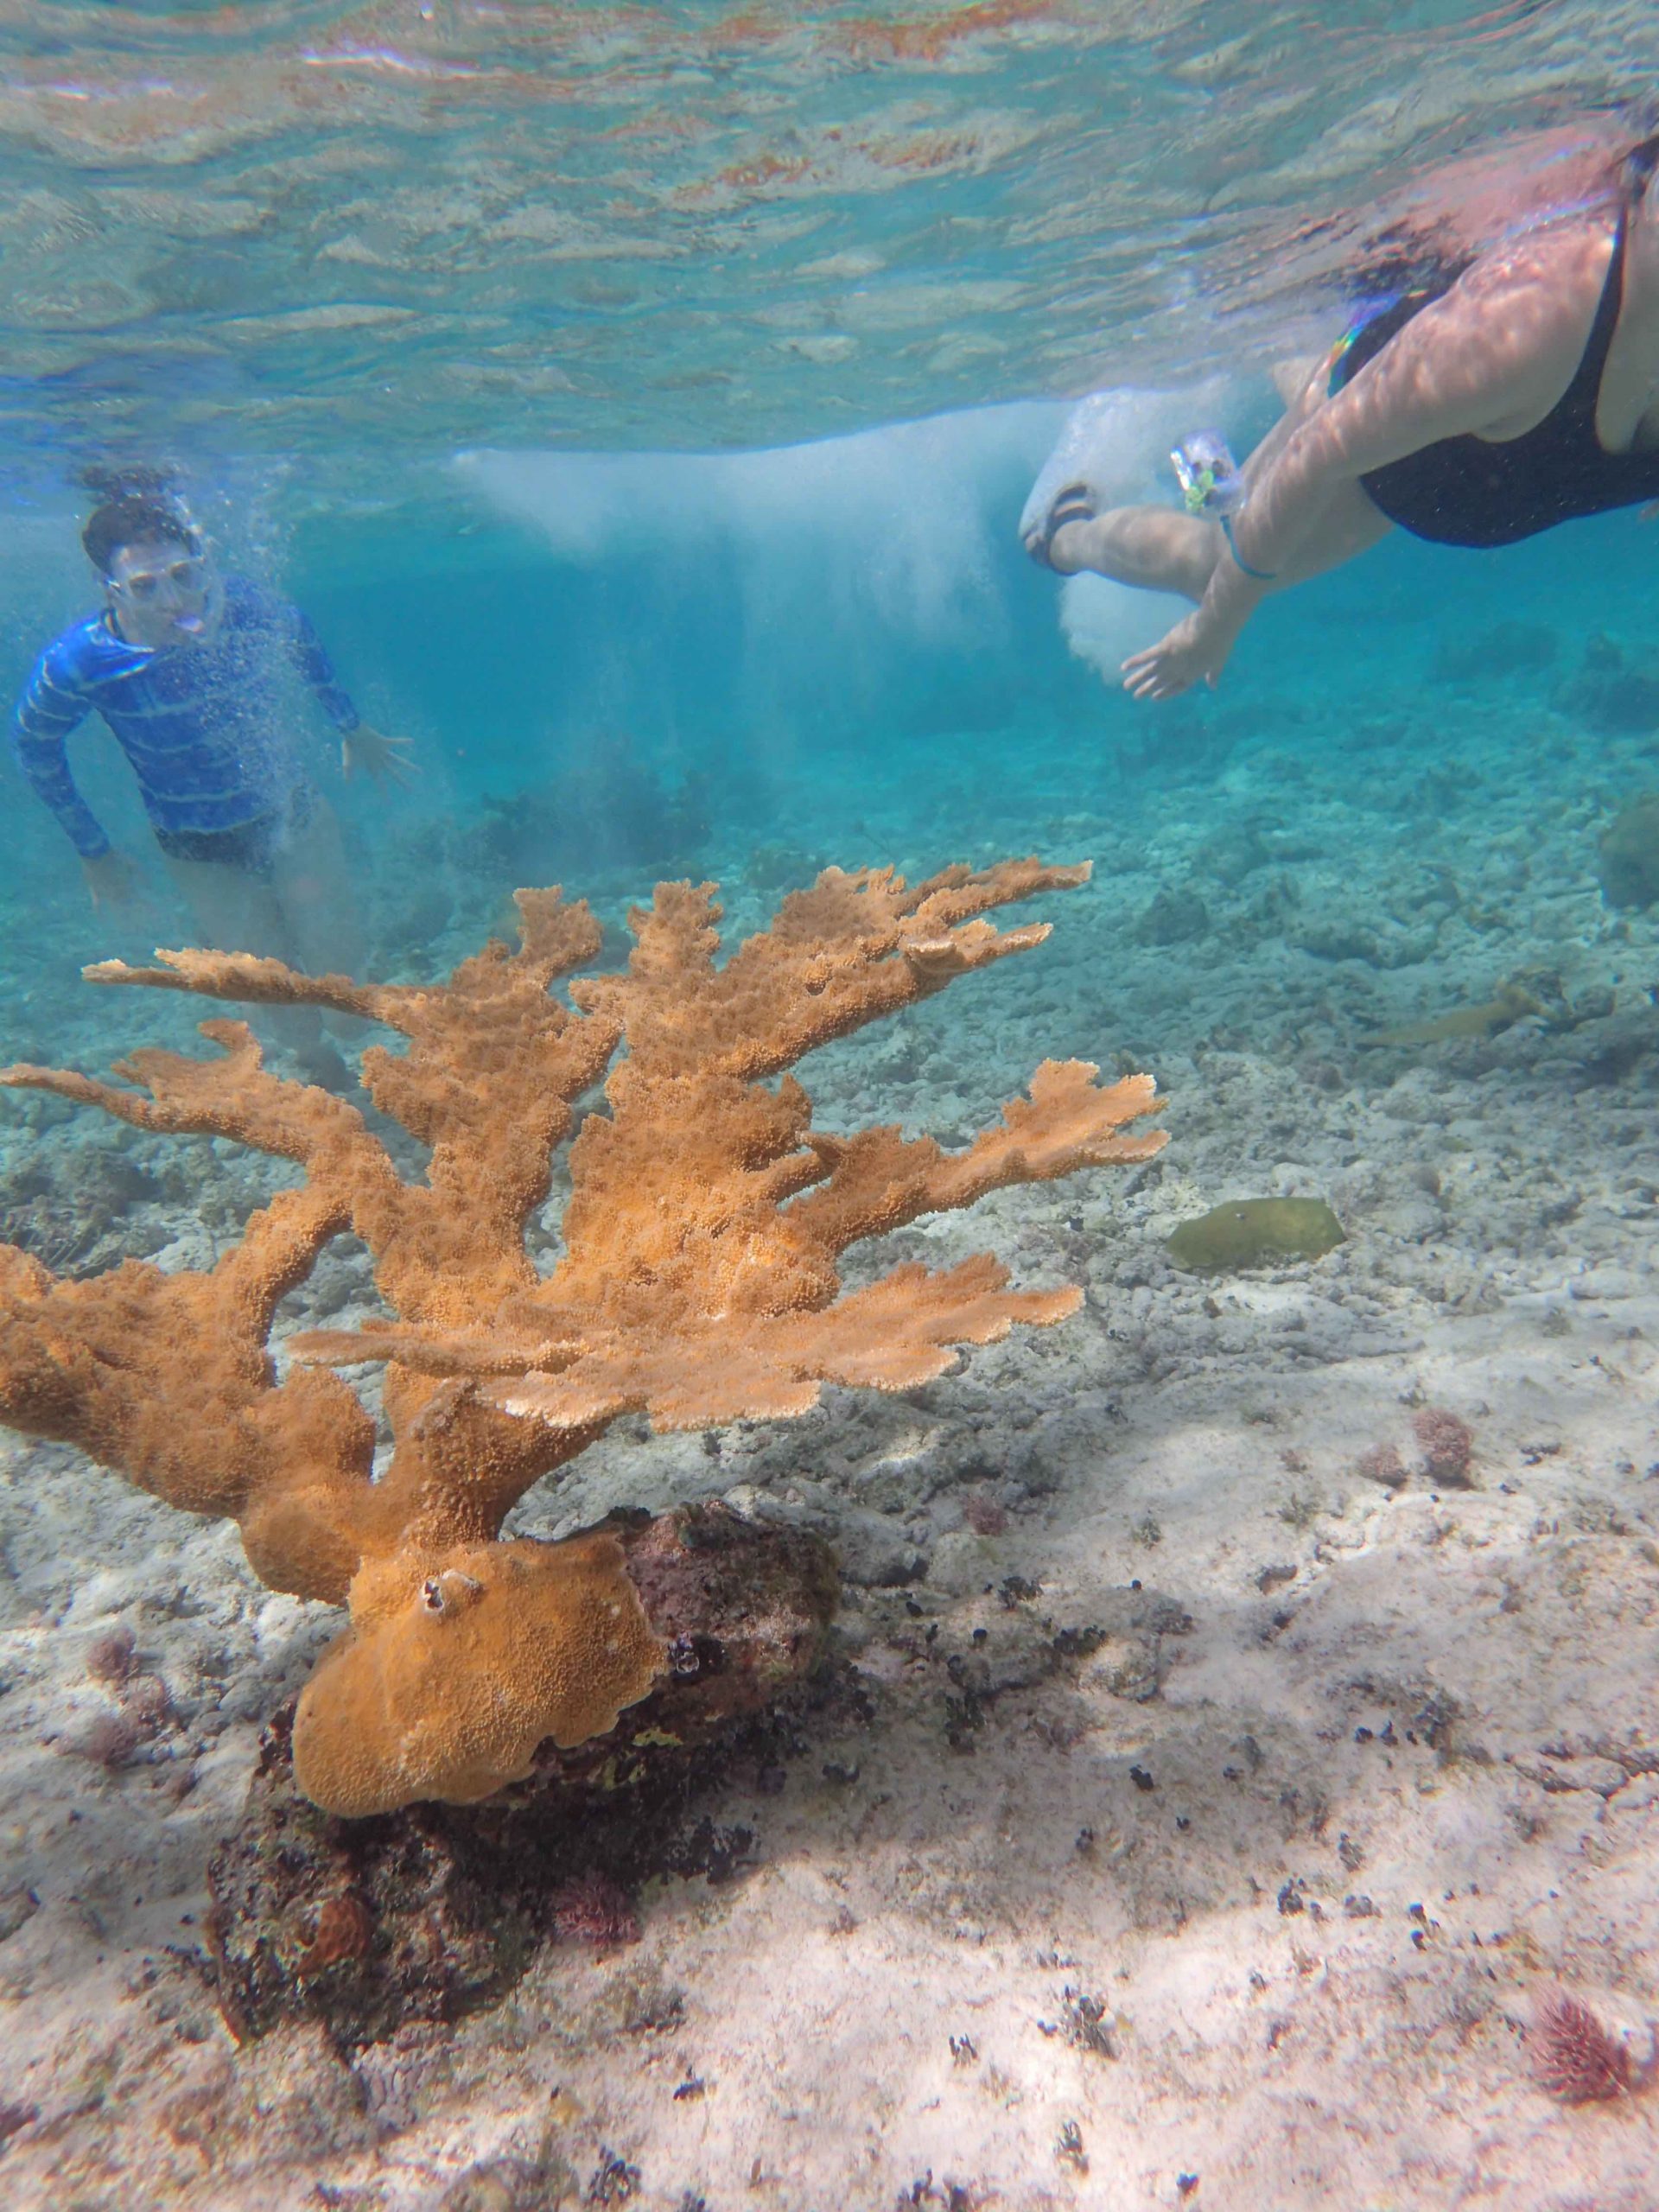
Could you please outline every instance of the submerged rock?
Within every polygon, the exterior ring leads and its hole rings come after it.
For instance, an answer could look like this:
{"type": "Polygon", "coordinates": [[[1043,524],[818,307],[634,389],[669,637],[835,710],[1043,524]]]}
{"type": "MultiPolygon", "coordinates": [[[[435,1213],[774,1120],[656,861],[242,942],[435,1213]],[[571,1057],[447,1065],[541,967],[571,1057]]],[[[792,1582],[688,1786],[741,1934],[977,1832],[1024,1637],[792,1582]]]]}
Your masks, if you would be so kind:
{"type": "Polygon", "coordinates": [[[1535,621],[1505,619],[1471,633],[1462,631],[1440,641],[1430,666],[1430,680],[1436,684],[1511,681],[1518,673],[1546,671],[1556,661],[1560,644],[1556,633],[1535,621]]]}
{"type": "Polygon", "coordinates": [[[1345,1231],[1327,1203],[1316,1198],[1276,1198],[1228,1201],[1179,1226],[1167,1239],[1167,1249],[1179,1265],[1198,1271],[1231,1272],[1278,1262],[1321,1258],[1345,1239],[1345,1231]]]}
{"type": "Polygon", "coordinates": [[[1605,900],[1614,908],[1645,909],[1659,899],[1659,793],[1646,793],[1626,801],[1599,839],[1598,874],[1605,900]]]}
{"type": "Polygon", "coordinates": [[[210,1862],[209,1950],[220,2006],[234,2034],[245,2041],[296,2018],[318,2021],[343,2050],[377,2042],[409,2022],[450,2020],[508,1989],[543,1942],[557,1939],[572,1890],[598,1876],[621,1899],[652,1875],[731,1872],[753,1839],[694,1817],[694,1798],[742,1761],[775,1768],[792,1731],[777,1702],[809,1676],[821,1656],[837,1591],[832,1556],[820,1539],[798,1529],[754,1527],[719,1504],[684,1508],[652,1522],[611,1523],[653,1630],[670,1645],[672,1675],[607,1734],[566,1752],[544,1745],[530,1778],[475,1806],[427,1802],[359,1821],[329,1816],[301,1795],[293,1775],[291,1705],[267,1728],[241,1823],[210,1862]]]}
{"type": "Polygon", "coordinates": [[[1166,946],[1189,942],[1207,933],[1211,925],[1209,912],[1202,899],[1189,888],[1173,889],[1161,887],[1136,920],[1132,935],[1139,945],[1166,946]]]}
{"type": "Polygon", "coordinates": [[[1594,635],[1586,643],[1580,668],[1571,679],[1557,689],[1556,706],[1594,731],[1608,734],[1642,734],[1659,727],[1659,680],[1642,668],[1632,666],[1620,644],[1604,634],[1594,635]]]}
{"type": "Polygon", "coordinates": [[[1192,856],[1193,870],[1230,889],[1236,889],[1248,876],[1277,857],[1274,849],[1256,824],[1250,823],[1225,823],[1199,842],[1192,856]]]}

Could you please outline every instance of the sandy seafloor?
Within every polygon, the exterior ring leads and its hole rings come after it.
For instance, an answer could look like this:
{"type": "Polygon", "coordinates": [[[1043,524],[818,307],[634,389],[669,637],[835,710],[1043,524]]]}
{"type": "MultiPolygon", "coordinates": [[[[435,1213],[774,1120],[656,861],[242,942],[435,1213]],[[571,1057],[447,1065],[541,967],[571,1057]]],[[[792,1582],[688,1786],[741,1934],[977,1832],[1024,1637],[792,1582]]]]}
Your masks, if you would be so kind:
{"type": "MultiPolygon", "coordinates": [[[[1592,734],[1565,709],[1444,685],[1419,715],[1348,709],[1350,752],[1324,759],[1317,729],[1206,750],[1200,718],[1169,720],[1161,779],[1108,784],[1032,743],[953,761],[923,839],[911,791],[868,774],[839,858],[925,866],[1030,848],[1096,862],[1089,889],[1047,901],[1048,944],[806,1065],[825,1126],[896,1118],[962,1141],[1048,1050],[1153,1068],[1169,1096],[1170,1147],[1154,1165],[1014,1193],[898,1236],[867,1262],[997,1249],[1024,1282],[1085,1285],[1074,1320],[969,1356],[959,1375],[892,1400],[834,1391],[809,1419],[701,1440],[623,1426],[516,1517],[537,1532],[575,1526],[609,1508],[713,1495],[829,1531],[846,1572],[839,1649],[863,1674],[875,1717],[851,1735],[816,1737],[780,1792],[728,1789],[710,1809],[755,1830],[755,1864],[730,1885],[670,1885],[645,1897],[641,1942],[610,1955],[553,1948],[497,2009],[340,2063],[312,2031],[237,2050],[185,1959],[206,1914],[205,1862],[237,1818],[260,1727],[336,1622],[256,1586],[231,1534],[156,1507],[65,1450],[0,1440],[0,2102],[36,2108],[0,2157],[5,2204],[92,2212],[335,2205],[389,2212],[631,2202],[656,2212],[970,2206],[1644,2212],[1659,2203],[1659,2095],[1568,2109],[1537,2086],[1523,2031],[1542,1993],[1564,1983],[1644,2050],[1659,2005],[1659,1494],[1656,917],[1610,912],[1596,886],[1596,835],[1619,797],[1659,782],[1650,741],[1592,734]],[[1173,1268],[1162,1243],[1173,1224],[1226,1196],[1322,1195],[1350,1232],[1327,1259],[1207,1280],[1173,1268]],[[1570,1014],[1478,1041],[1367,1050],[1363,1032],[1479,1002],[1522,969],[1556,970],[1570,1014]],[[83,1755],[109,1698],[86,1670],[93,1640],[127,1623],[171,1716],[115,1769],[83,1755]],[[1449,1408],[1474,1431],[1471,1486],[1433,1488],[1411,1423],[1424,1405],[1449,1408]],[[1207,929],[1173,946],[1138,941],[1155,893],[1198,892],[1207,929]],[[1413,1473],[1392,1493],[1356,1471],[1362,1452],[1392,1442],[1413,1473]],[[1107,1630],[1089,1656],[1053,1665],[1053,1629],[1107,1630]],[[970,1501],[1003,1509],[1001,1534],[974,1533],[970,1501]]],[[[97,1232],[182,1263],[202,1259],[276,1172],[217,1147],[166,1147],[29,1100],[8,1107],[7,1176],[46,1159],[49,1202],[99,1192],[97,1232]]],[[[174,1018],[151,997],[123,1006],[64,983],[52,1035],[62,1057],[93,1066],[174,1018]]],[[[289,1306],[294,1323],[362,1310],[359,1259],[340,1247],[289,1306]]],[[[746,924],[779,858],[707,853],[746,924]]],[[[67,899],[28,926],[65,979],[86,929],[67,899]]],[[[823,817],[804,799],[775,840],[822,858],[823,817]]],[[[445,961],[475,943],[480,915],[458,910],[445,961]]]]}

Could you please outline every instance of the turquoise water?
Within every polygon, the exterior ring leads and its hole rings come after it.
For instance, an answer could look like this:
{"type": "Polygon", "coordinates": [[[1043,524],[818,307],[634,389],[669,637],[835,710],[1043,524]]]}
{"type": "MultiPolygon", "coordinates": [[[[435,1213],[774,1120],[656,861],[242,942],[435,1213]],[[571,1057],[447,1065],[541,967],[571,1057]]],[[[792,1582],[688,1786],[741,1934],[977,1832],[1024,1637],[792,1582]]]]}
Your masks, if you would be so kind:
{"type": "MultiPolygon", "coordinates": [[[[1644,7],[1105,8],[1013,0],[932,9],[454,7],[27,8],[0,26],[9,336],[4,434],[15,525],[0,563],[10,683],[87,597],[73,529],[79,465],[158,457],[176,467],[226,558],[296,596],[312,613],[365,715],[415,741],[423,781],[389,806],[344,795],[385,959],[431,938],[437,896],[416,855],[525,793],[538,804],[491,845],[490,887],[595,860],[639,877],[740,861],[752,847],[931,862],[972,833],[1029,843],[1071,798],[1117,817],[1146,805],[1193,760],[1259,742],[1284,709],[1335,734],[1353,721],[1352,689],[1421,715],[1440,607],[1473,628],[1546,606],[1555,627],[1640,626],[1641,567],[1609,559],[1582,613],[1562,601],[1585,565],[1567,547],[1625,543],[1628,518],[1480,563],[1400,545],[1263,614],[1217,698],[1148,715],[1116,699],[1098,664],[1161,629],[1157,613],[1118,605],[1093,662],[1069,649],[1057,584],[1023,560],[1012,526],[1073,396],[1103,385],[1169,392],[1156,429],[1125,430],[1113,459],[1128,485],[1155,497],[1169,423],[1219,414],[1240,446],[1271,420],[1270,361],[1329,340],[1354,266],[1406,231],[1478,241],[1581,187],[1586,146],[1619,136],[1647,93],[1655,33],[1644,7]],[[418,915],[398,917],[399,884],[419,872],[418,915]]],[[[62,913],[76,956],[102,948],[52,825],[22,805],[15,827],[20,905],[62,913]]],[[[120,771],[83,739],[87,781],[143,849],[120,771]]],[[[3,1021],[7,1049],[44,1050],[36,1015],[3,1021]]]]}
{"type": "MultiPolygon", "coordinates": [[[[992,0],[948,9],[66,8],[22,10],[3,26],[3,162],[13,192],[4,446],[14,524],[0,554],[8,683],[92,601],[75,538],[88,461],[171,467],[222,559],[304,606],[364,715],[411,743],[420,778],[407,792],[342,785],[324,724],[299,700],[281,708],[292,742],[342,819],[372,971],[410,979],[445,968],[501,923],[518,883],[564,880],[613,925],[658,876],[718,877],[738,927],[825,862],[933,867],[1033,849],[1097,867],[1069,920],[1070,981],[980,986],[997,1039],[953,1114],[982,1119],[1046,1052],[1159,1060],[1317,1003],[1331,1039],[1481,1001],[1537,950],[1484,940],[1461,912],[1400,960],[1340,957],[1354,862],[1398,849],[1396,908],[1427,896],[1494,805],[1584,816],[1572,848],[1586,901],[1562,957],[1600,971],[1597,826],[1650,780],[1646,716],[1583,728],[1586,650],[1647,678],[1652,526],[1626,513],[1481,557],[1395,539],[1259,613],[1217,691],[1149,709],[1121,696],[1116,663],[1166,627],[1175,603],[1042,573],[1022,555],[1014,525],[1081,392],[1115,393],[1089,458],[1116,497],[1173,498],[1163,454],[1185,429],[1216,422],[1243,451],[1273,421],[1272,365],[1329,343],[1364,271],[1484,244],[1581,194],[1597,159],[1642,126],[1656,35],[1643,7],[1123,9],[992,0]],[[1249,880],[1206,881],[1208,840],[1255,837],[1249,880]],[[1160,944],[1150,903],[1175,892],[1200,900],[1198,932],[1160,944]]],[[[93,912],[57,826],[20,790],[11,810],[0,1057],[98,1065],[141,1035],[188,1038],[187,1008],[88,994],[80,964],[200,934],[160,868],[124,764],[94,722],[73,742],[75,774],[146,882],[142,909],[93,912]]],[[[16,1204],[41,1182],[28,1108],[4,1165],[16,1204]]],[[[73,1211],[74,1150],[53,1172],[54,1204],[73,1211]]]]}
{"type": "MultiPolygon", "coordinates": [[[[1659,114],[1659,20],[1649,0],[932,0],[932,5],[0,4],[0,683],[97,600],[77,536],[87,464],[164,466],[226,565],[293,599],[310,616],[363,715],[407,740],[418,774],[403,790],[343,782],[328,728],[302,697],[272,708],[339,817],[368,973],[416,982],[444,973],[507,923],[514,888],[561,881],[606,925],[607,965],[626,957],[627,909],[661,878],[720,882],[733,938],[830,865],[1091,862],[1088,887],[1035,902],[1052,941],[806,1059],[818,1128],[891,1122],[965,1145],[1051,1056],[1153,1071],[1169,1096],[1171,1145],[1134,1177],[1114,1171],[916,1230],[899,1256],[995,1248],[1019,1281],[1086,1287],[1077,1326],[976,1352],[963,1374],[894,1401],[846,1391],[799,1427],[734,1424],[718,1440],[623,1427],[524,1509],[535,1532],[742,1488],[816,1516],[843,1549],[847,1649],[899,1651],[881,1685],[926,1664],[922,1603],[982,1594],[970,1501],[1007,1543],[996,1575],[1048,1576],[1080,1621],[1097,1593],[1166,1587],[1204,1647],[1202,1693],[1170,1719],[1095,1684],[1118,1753],[1114,1820],[1211,1808],[1269,1742],[1260,1823],[1152,1904],[1066,1922],[1078,1865],[1110,1870],[1120,1841],[1083,1783],[1029,1770],[1072,1747],[1047,1709],[1013,1743],[995,1813],[974,1810],[969,1760],[887,1783],[893,1851],[950,1868],[971,1832],[988,1894],[1044,1868],[1044,1895],[999,1913],[964,1878],[938,1949],[848,1967],[887,2005],[870,2074],[908,2080],[912,1982],[949,1983],[949,1947],[1020,1988],[1027,2104],[987,2096],[960,2126],[1001,2201],[1039,2212],[1059,2120],[1035,2024],[1083,1953],[1174,2044],[1187,2019],[1133,1942],[1208,1941],[1226,1911],[1300,1940],[1302,1872],[1326,1812],[1345,1854],[1326,1872],[1331,1924],[1381,1944],[1345,1848],[1363,1821],[1385,1837],[1365,1878],[1401,1923],[1477,1873],[1516,1927],[1557,1885],[1599,1932],[1602,1846],[1497,1794],[1549,1741],[1652,1743],[1651,1669],[1601,1631],[1576,1643],[1567,1719],[1514,1724],[1491,1670],[1550,1700],[1556,1598],[1526,1581],[1540,1530],[1646,1542],[1658,1463],[1641,1341],[1658,1336],[1659,846],[1634,894],[1606,857],[1630,802],[1659,792],[1659,522],[1639,510],[1462,553],[1395,534],[1256,613],[1217,690],[1141,706],[1117,664],[1180,610],[1096,579],[1060,580],[1023,552],[1019,520],[1076,404],[1103,393],[1092,479],[1116,498],[1173,502],[1179,436],[1217,427],[1242,453],[1274,419],[1274,366],[1319,354],[1360,290],[1524,232],[1659,114]],[[1313,1611],[1369,1503],[1307,1536],[1301,1477],[1367,1502],[1360,1453],[1442,1401],[1475,1425],[1480,1590],[1423,1478],[1361,1612],[1309,1630],[1326,1674],[1300,1676],[1273,1606],[1313,1611]],[[1469,1838],[1387,1828],[1406,1786],[1356,1783],[1338,1758],[1438,1682],[1498,1748],[1447,1782],[1469,1838]],[[1193,1281],[1169,1264],[1177,1221],[1234,1196],[1316,1196],[1337,1205],[1348,1242],[1239,1286],[1193,1281]]],[[[28,2101],[106,2001],[105,1946],[137,1986],[140,1965],[206,1913],[203,1866],[237,1817],[259,1728],[305,1675],[325,1610],[259,1589],[232,1541],[92,1472],[66,1447],[0,1440],[0,1778],[48,1903],[127,1848],[147,1872],[143,1897],[92,1907],[0,1993],[49,2024],[29,2031],[28,2101]],[[82,1657],[111,1622],[137,1622],[175,1702],[151,1770],[41,1748],[92,1705],[82,1657]]],[[[0,880],[0,1059],[100,1070],[137,1044],[189,1045],[200,1007],[85,984],[83,965],[195,941],[128,773],[89,724],[72,742],[75,777],[143,880],[130,909],[94,909],[58,826],[14,776],[0,880]]],[[[205,1266],[288,1167],[138,1135],[37,1095],[0,1092],[0,1235],[91,1274],[130,1255],[205,1266]]],[[[370,2148],[328,2201],[396,2212],[521,2199],[437,2194],[506,2143],[430,2092],[408,2173],[369,2192],[370,2148]]],[[[321,2202],[346,2169],[286,2108],[270,2187],[172,2167],[133,2204],[321,2202]]],[[[35,2177],[136,2173],[149,2107],[87,2118],[63,2093],[62,2151],[18,2127],[35,2177]]],[[[371,1311],[361,1249],[342,1240],[280,1325],[359,1325],[371,1311]]],[[[1652,1856],[1622,1859],[1610,1982],[1645,1990],[1652,1856]]],[[[772,2058],[723,1984],[697,2031],[758,2110],[772,2058]]],[[[1421,1957],[1365,1951],[1341,1986],[1357,2040],[1421,1957]]],[[[1283,2208],[1440,2202],[1382,2162],[1283,2208]]],[[[618,2034],[594,2037],[583,2173],[607,2158],[618,2034]]],[[[1244,2143],[1202,2202],[1249,2205],[1259,2106],[1218,2087],[1244,2143]]],[[[755,2200],[862,2209],[836,2125],[818,2127],[817,2193],[755,2200]]],[[[762,2161],[740,2128],[685,2175],[745,2202],[762,2161]]],[[[1640,2143],[1599,2138],[1608,2203],[1643,2207],[1640,2143]]],[[[1361,2104],[1414,2113],[1421,2081],[1391,2044],[1361,2104]]],[[[880,2167],[880,2202],[900,2197],[948,2119],[901,2131],[903,2170],[880,2167]]],[[[703,2203],[638,2121],[661,2212],[703,2203]]],[[[1246,1948],[1179,1971],[1224,1988],[1281,1960],[1246,1948]]],[[[798,1864],[841,1895],[835,1853],[804,1815],[798,1864]]],[[[1447,2160],[1509,2124],[1440,2115],[1447,2160]]],[[[784,1961],[811,1948],[772,1897],[763,1937],[784,1961]]],[[[264,2106],[224,2106],[253,2172],[264,2106]]],[[[1300,2174],[1300,2120],[1274,2137],[1274,2182],[1300,2174]]],[[[1550,1970],[1571,1978],[1591,1945],[1541,1936],[1550,1970]]],[[[904,1867],[869,1923],[911,1926],[904,1867]]],[[[1576,2187],[1581,2153],[1549,2137],[1551,2186],[1576,2187]]],[[[457,2078],[493,2112],[493,2054],[457,2078]]],[[[1160,2137],[1160,2196],[1193,2145],[1160,2137]]],[[[1529,2194],[1525,2171],[1503,2212],[1589,2200],[1529,2194]]],[[[556,1218],[532,1224],[539,1262],[557,1249],[556,1218]]]]}
{"type": "MultiPolygon", "coordinates": [[[[406,792],[342,785],[323,724],[301,701],[282,706],[292,741],[341,817],[372,973],[412,979],[445,968],[498,926],[516,885],[560,880],[593,898],[612,929],[658,877],[717,877],[739,928],[826,862],[932,868],[1027,849],[1096,864],[1046,984],[997,976],[980,986],[983,1039],[946,1118],[976,1126],[1047,1052],[1165,1064],[1217,1040],[1310,1036],[1352,1054],[1370,1031],[1479,1002],[1544,957],[1631,1008],[1650,925],[1602,901],[1597,839],[1620,804],[1652,783],[1650,523],[1627,512],[1479,557],[1394,537],[1358,563],[1262,609],[1217,691],[1148,709],[1121,695],[1116,664],[1167,626],[1173,603],[1039,571],[1020,552],[1015,524],[1080,393],[1113,394],[1090,464],[1116,495],[1170,499],[1163,454],[1182,429],[1215,422],[1244,450],[1274,420],[1273,364],[1327,343],[1374,272],[1484,245],[1581,196],[1605,152],[1644,126],[1658,35],[1646,6],[1103,7],[1039,0],[882,10],[275,5],[27,8],[0,21],[0,157],[10,190],[4,454],[13,524],[0,549],[6,683],[92,601],[75,539],[88,461],[170,467],[222,559],[304,606],[365,715],[410,743],[420,777],[406,792]],[[1469,886],[1531,815],[1579,892],[1560,926],[1516,903],[1501,927],[1469,886]]],[[[88,993],[79,966],[197,934],[158,865],[124,763],[94,724],[73,741],[74,772],[145,880],[141,909],[93,912],[57,826],[14,786],[0,982],[0,1057],[98,1065],[142,1036],[188,1037],[188,1008],[88,993]]],[[[9,1204],[39,1192],[41,1107],[13,1105],[1,1165],[9,1204]]],[[[73,1211],[78,1151],[50,1166],[53,1204],[73,1211]]],[[[931,1096],[918,1083],[894,1107],[925,1126],[931,1096]]]]}

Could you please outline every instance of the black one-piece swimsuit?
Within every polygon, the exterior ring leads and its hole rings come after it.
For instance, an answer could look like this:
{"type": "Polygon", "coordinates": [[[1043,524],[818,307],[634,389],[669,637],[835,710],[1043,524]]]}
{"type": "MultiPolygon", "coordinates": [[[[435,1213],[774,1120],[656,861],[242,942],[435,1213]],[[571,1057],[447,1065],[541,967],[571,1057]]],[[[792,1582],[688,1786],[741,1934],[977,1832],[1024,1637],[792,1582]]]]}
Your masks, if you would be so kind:
{"type": "MultiPolygon", "coordinates": [[[[1518,541],[1576,518],[1659,498],[1659,449],[1612,454],[1599,442],[1595,421],[1602,378],[1622,304],[1628,201],[1620,214],[1606,277],[1580,363],[1563,397],[1542,421],[1521,436],[1498,442],[1464,434],[1436,442],[1409,455],[1362,474],[1358,480],[1382,514],[1418,537],[1464,547],[1493,547],[1518,541]]],[[[1443,296],[1431,289],[1407,294],[1385,306],[1350,333],[1332,367],[1331,390],[1339,390],[1433,298],[1443,296]]]]}

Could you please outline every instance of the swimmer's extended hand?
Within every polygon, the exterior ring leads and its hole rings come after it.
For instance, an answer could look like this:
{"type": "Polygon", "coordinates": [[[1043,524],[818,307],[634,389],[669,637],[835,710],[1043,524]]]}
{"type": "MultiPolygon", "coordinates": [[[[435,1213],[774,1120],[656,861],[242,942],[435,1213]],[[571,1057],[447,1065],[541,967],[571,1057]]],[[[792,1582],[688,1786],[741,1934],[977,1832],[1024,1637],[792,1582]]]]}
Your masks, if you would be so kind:
{"type": "Polygon", "coordinates": [[[343,777],[348,781],[359,768],[366,772],[378,784],[409,787],[422,772],[416,763],[408,756],[412,751],[412,740],[384,735],[365,722],[360,722],[341,740],[341,766],[343,777]]]}
{"type": "Polygon", "coordinates": [[[112,848],[94,858],[82,857],[81,867],[94,908],[124,909],[138,902],[143,895],[143,880],[137,868],[128,857],[112,848]]]}
{"type": "Polygon", "coordinates": [[[1175,697],[1202,681],[1212,689],[1229,657],[1236,632],[1225,630],[1199,607],[1176,625],[1156,645],[1128,657],[1122,664],[1123,688],[1137,699],[1157,700],[1175,697]]]}

